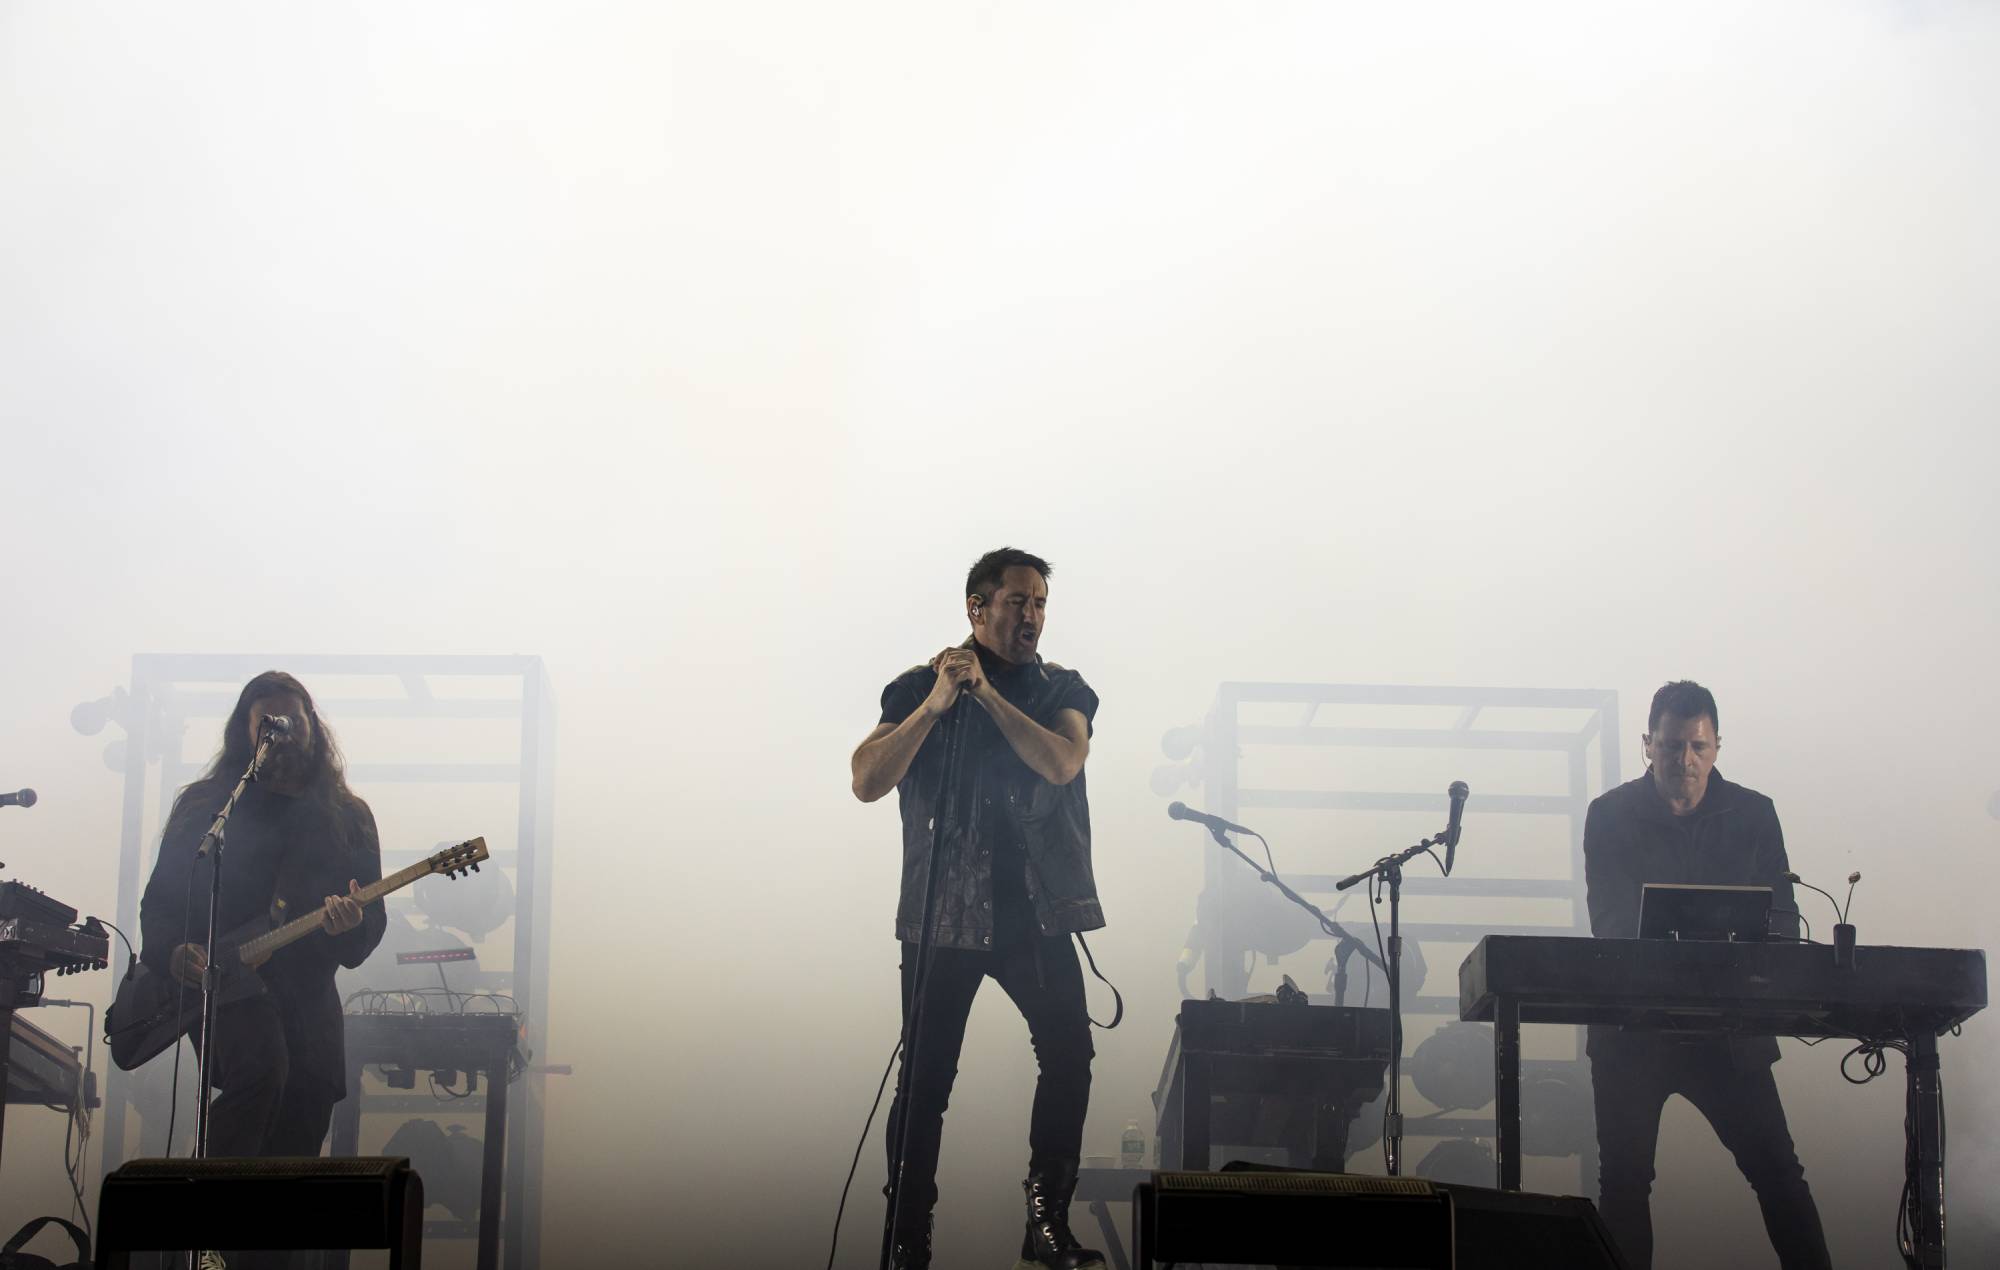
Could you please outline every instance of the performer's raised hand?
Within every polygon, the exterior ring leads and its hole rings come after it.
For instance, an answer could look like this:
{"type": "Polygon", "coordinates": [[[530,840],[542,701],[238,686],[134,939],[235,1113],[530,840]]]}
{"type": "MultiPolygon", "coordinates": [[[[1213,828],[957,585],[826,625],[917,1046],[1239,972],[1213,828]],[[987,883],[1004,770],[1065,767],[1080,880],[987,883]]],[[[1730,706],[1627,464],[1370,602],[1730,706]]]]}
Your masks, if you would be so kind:
{"type": "Polygon", "coordinates": [[[988,686],[976,652],[963,646],[945,649],[932,659],[931,666],[937,671],[937,677],[925,707],[935,716],[940,716],[955,704],[961,691],[979,698],[988,686]]]}

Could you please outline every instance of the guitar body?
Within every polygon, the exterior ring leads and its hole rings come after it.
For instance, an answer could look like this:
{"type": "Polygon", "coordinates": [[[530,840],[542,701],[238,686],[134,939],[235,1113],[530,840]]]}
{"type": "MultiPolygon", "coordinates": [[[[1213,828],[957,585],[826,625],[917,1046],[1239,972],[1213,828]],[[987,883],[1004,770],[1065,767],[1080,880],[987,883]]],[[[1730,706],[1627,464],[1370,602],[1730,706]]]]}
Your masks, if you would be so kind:
{"type": "MultiPolygon", "coordinates": [[[[113,1004],[105,1013],[106,1042],[117,1067],[129,1072],[172,1047],[199,1024],[202,1010],[202,992],[134,960],[120,983],[113,1004]]],[[[218,970],[217,1008],[266,992],[257,969],[280,949],[303,938],[323,935],[323,908],[285,921],[281,909],[234,929],[218,939],[218,948],[210,951],[210,964],[218,970]]],[[[374,903],[425,876],[462,877],[490,858],[483,836],[449,846],[360,890],[354,897],[365,905],[374,903]]]]}
{"type": "MultiPolygon", "coordinates": [[[[202,994],[198,987],[181,985],[172,975],[158,972],[135,960],[121,981],[105,1019],[107,1042],[114,1062],[121,1070],[131,1071],[174,1046],[199,1026],[202,1009],[202,994]]],[[[274,927],[268,919],[257,919],[230,932],[218,941],[222,955],[213,960],[221,970],[217,1008],[264,993],[266,988],[256,970],[244,964],[239,951],[243,944],[267,933],[274,927]]]]}

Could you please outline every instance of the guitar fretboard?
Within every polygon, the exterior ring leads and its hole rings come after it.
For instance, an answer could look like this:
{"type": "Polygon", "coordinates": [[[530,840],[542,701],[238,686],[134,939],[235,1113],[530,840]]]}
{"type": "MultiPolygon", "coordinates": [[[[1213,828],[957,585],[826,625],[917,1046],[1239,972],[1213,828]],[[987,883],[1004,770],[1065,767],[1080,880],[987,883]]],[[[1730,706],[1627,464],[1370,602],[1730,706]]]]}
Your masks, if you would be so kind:
{"type": "MultiPolygon", "coordinates": [[[[240,945],[237,952],[246,966],[259,964],[281,949],[322,928],[322,918],[327,906],[323,904],[318,908],[240,945]]],[[[408,866],[360,889],[358,901],[365,906],[407,886],[439,869],[439,857],[433,857],[408,866]]],[[[484,841],[481,837],[464,845],[472,850],[463,863],[469,864],[488,858],[484,841]]]]}

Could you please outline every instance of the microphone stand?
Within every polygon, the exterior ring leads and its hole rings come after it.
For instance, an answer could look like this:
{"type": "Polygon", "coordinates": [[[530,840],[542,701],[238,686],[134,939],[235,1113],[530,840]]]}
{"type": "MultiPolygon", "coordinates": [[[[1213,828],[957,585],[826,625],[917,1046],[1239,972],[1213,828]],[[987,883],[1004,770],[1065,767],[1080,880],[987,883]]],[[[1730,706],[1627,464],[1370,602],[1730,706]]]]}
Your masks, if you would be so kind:
{"type": "Polygon", "coordinates": [[[910,1003],[904,1014],[900,1064],[893,1107],[897,1109],[892,1130],[888,1193],[879,1263],[880,1270],[890,1270],[895,1235],[904,1197],[904,1175],[910,1131],[912,1073],[918,1056],[921,1021],[935,949],[935,910],[938,870],[936,866],[948,826],[954,821],[959,802],[966,710],[965,695],[964,691],[946,714],[941,806],[933,818],[931,847],[926,862],[925,896],[910,1003]]]}
{"type": "Polygon", "coordinates": [[[1384,1135],[1387,1174],[1392,1177],[1400,1176],[1403,1117],[1401,1110],[1400,1076],[1403,1035],[1400,978],[1402,943],[1399,920],[1400,891],[1403,864],[1443,843],[1447,835],[1441,834],[1380,860],[1369,869],[1343,879],[1335,885],[1337,890],[1346,890],[1371,877],[1380,876],[1387,882],[1390,896],[1390,932],[1387,939],[1388,964],[1386,969],[1391,1017],[1390,1069],[1387,1078],[1384,1135]]]}
{"type": "MultiPolygon", "coordinates": [[[[1386,970],[1383,961],[1338,923],[1329,917],[1319,908],[1290,887],[1272,872],[1259,865],[1227,838],[1224,830],[1217,826],[1209,825],[1210,832],[1218,844],[1248,864],[1261,880],[1273,886],[1288,899],[1314,916],[1326,934],[1341,942],[1337,946],[1360,952],[1366,962],[1386,970]]],[[[1345,973],[1343,952],[1341,975],[1344,982],[1345,973]]]]}
{"type": "Polygon", "coordinates": [[[214,1031],[221,967],[216,948],[223,869],[226,824],[248,784],[255,779],[267,755],[272,739],[268,731],[260,736],[253,758],[197,847],[196,859],[207,856],[211,859],[211,880],[204,949],[206,960],[202,986],[202,1013],[199,1027],[198,1098],[196,1137],[193,1159],[208,1159],[211,1115],[210,1103],[213,1087],[214,1031]]]}

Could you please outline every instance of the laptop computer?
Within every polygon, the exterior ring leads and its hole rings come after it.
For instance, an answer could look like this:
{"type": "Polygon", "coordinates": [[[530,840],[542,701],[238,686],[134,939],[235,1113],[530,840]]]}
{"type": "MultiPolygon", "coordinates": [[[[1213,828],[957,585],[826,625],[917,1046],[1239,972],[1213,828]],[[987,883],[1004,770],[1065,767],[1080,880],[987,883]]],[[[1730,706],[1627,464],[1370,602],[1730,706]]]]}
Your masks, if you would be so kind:
{"type": "Polygon", "coordinates": [[[1643,885],[1638,932],[1640,939],[1662,939],[1755,942],[1767,940],[1774,893],[1771,887],[1754,886],[1648,883],[1643,885]]]}

